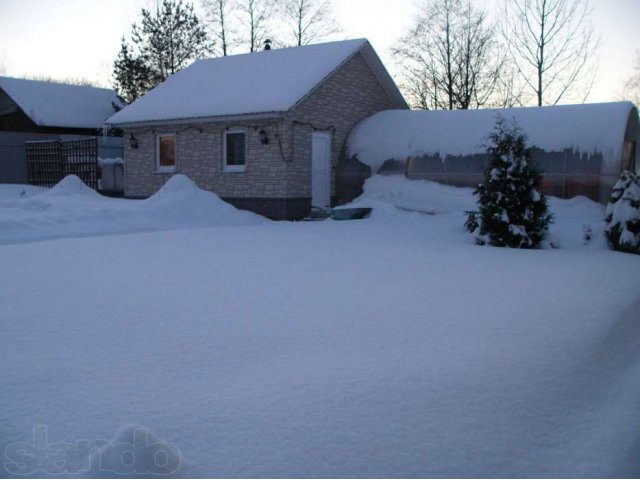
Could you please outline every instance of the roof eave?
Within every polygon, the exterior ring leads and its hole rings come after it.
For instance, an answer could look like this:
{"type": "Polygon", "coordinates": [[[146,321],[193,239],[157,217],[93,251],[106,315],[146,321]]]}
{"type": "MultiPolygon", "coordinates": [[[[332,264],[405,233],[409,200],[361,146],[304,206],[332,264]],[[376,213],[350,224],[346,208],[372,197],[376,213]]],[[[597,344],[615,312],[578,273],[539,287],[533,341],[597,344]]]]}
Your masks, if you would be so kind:
{"type": "Polygon", "coordinates": [[[259,120],[277,118],[283,116],[285,112],[276,111],[274,112],[267,112],[244,114],[226,115],[169,119],[141,121],[126,122],[114,122],[106,121],[105,125],[122,128],[134,128],[170,125],[179,125],[205,123],[224,123],[240,121],[259,120]]]}

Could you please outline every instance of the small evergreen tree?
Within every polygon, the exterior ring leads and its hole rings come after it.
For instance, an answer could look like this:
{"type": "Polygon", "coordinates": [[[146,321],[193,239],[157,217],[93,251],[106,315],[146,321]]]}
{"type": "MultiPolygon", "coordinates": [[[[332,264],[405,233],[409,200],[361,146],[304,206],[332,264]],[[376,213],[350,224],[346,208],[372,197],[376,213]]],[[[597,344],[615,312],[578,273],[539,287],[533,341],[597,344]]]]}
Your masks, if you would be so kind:
{"type": "Polygon", "coordinates": [[[210,55],[213,50],[213,45],[210,41],[204,26],[195,14],[191,4],[183,4],[183,0],[163,0],[156,8],[154,12],[142,8],[142,20],[140,25],[134,23],[132,27],[132,39],[133,45],[129,45],[123,38],[120,51],[114,63],[114,89],[126,101],[130,103],[165,80],[169,76],[188,66],[192,61],[210,55]]]}
{"type": "Polygon", "coordinates": [[[614,187],[605,212],[605,233],[610,244],[613,249],[631,253],[640,254],[640,178],[631,171],[624,171],[614,187]]]}
{"type": "Polygon", "coordinates": [[[540,244],[553,217],[548,211],[546,197],[541,188],[541,173],[532,162],[529,150],[526,146],[526,135],[516,123],[509,123],[499,116],[495,129],[488,137],[487,152],[490,158],[489,163],[484,172],[485,181],[473,192],[478,196],[479,212],[468,212],[467,229],[477,235],[477,241],[480,245],[488,242],[496,246],[504,246],[516,248],[534,248],[540,244]]]}

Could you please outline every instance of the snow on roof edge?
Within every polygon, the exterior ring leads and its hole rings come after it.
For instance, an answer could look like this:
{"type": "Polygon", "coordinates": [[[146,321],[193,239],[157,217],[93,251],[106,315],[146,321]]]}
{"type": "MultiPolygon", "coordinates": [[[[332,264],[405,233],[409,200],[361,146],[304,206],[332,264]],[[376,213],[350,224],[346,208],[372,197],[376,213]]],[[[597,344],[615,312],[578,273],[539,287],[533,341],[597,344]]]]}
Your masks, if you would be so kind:
{"type": "Polygon", "coordinates": [[[105,121],[113,112],[113,104],[122,105],[116,93],[113,89],[70,84],[61,82],[36,80],[4,76],[0,76],[0,88],[36,125],[46,127],[77,128],[86,128],[97,129],[102,128],[105,121]]]}
{"type": "Polygon", "coordinates": [[[389,110],[377,113],[361,121],[350,134],[347,141],[347,151],[350,156],[357,155],[359,160],[377,170],[386,160],[406,158],[419,155],[460,156],[483,153],[486,136],[494,130],[496,117],[500,115],[508,120],[515,119],[527,134],[528,144],[549,151],[561,151],[567,148],[590,154],[597,152],[614,157],[620,155],[628,121],[632,112],[638,110],[633,103],[625,101],[603,103],[496,109],[430,111],[426,110],[389,110]]]}
{"type": "Polygon", "coordinates": [[[152,120],[115,123],[110,123],[108,118],[104,125],[118,127],[136,127],[160,125],[182,125],[194,123],[211,122],[213,123],[218,122],[267,119],[277,117],[287,113],[282,111],[274,111],[270,112],[256,112],[232,115],[212,116],[191,117],[179,118],[171,118],[152,120]]]}

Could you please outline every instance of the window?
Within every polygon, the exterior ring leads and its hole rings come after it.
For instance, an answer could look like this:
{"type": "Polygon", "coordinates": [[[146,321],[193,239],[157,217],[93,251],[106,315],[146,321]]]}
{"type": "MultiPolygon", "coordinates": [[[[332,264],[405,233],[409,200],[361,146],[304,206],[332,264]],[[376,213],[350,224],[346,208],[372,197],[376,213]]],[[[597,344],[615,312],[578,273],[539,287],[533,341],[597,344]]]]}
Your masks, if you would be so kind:
{"type": "Polygon", "coordinates": [[[161,134],[156,137],[156,166],[158,172],[174,172],[176,169],[176,134],[161,134]]]}
{"type": "Polygon", "coordinates": [[[225,132],[223,146],[223,167],[224,171],[233,172],[244,172],[246,168],[246,131],[239,129],[231,129],[225,132]]]}

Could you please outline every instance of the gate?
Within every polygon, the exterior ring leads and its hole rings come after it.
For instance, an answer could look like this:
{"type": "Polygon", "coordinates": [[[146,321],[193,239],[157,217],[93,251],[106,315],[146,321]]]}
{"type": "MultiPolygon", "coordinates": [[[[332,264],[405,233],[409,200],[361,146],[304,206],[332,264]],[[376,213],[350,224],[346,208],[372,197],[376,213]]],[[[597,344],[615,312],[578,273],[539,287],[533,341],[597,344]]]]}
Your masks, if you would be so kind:
{"type": "Polygon", "coordinates": [[[98,147],[96,138],[65,141],[45,141],[25,142],[26,149],[29,183],[33,185],[48,187],[54,186],[67,175],[77,175],[86,185],[95,190],[98,186],[98,147]]]}

